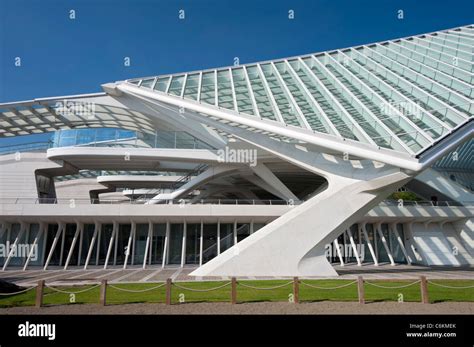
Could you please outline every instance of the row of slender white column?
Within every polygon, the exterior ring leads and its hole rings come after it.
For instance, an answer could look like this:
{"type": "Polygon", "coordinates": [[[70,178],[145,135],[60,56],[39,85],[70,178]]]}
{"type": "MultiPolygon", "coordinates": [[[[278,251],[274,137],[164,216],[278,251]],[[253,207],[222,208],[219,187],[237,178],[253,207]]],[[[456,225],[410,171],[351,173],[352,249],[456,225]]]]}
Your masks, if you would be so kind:
{"type": "MultiPolygon", "coordinates": [[[[63,222],[57,222],[58,227],[53,239],[50,249],[46,250],[49,223],[39,223],[39,229],[34,239],[26,260],[23,266],[23,270],[26,270],[33,256],[34,247],[38,247],[37,246],[43,237],[43,249],[42,253],[46,258],[44,265],[44,270],[48,269],[56,248],[61,246],[59,264],[62,264],[64,255],[66,255],[66,259],[64,265],[64,269],[68,268],[73,256],[76,245],[78,248],[78,265],[82,257],[84,230],[84,223],[80,222],[76,222],[76,227],[72,242],[66,254],[64,253],[65,249],[65,242],[66,224],[70,224],[63,222]]],[[[108,223],[104,223],[94,222],[94,231],[87,251],[87,255],[85,260],[84,269],[88,268],[94,255],[94,248],[96,251],[96,258],[95,265],[98,265],[100,240],[103,235],[102,228],[102,224],[113,224],[111,236],[107,246],[107,251],[105,259],[104,270],[108,267],[113,256],[113,265],[116,264],[118,248],[118,236],[120,224],[118,222],[108,223]]],[[[131,227],[128,239],[123,268],[126,269],[129,264],[134,266],[135,252],[135,245],[137,224],[134,220],[130,222],[131,227]]],[[[151,264],[153,248],[151,243],[153,238],[154,224],[152,221],[148,221],[148,231],[142,266],[146,268],[147,263],[151,264]]],[[[12,249],[7,256],[3,265],[3,271],[7,268],[13,256],[13,248],[17,246],[25,233],[28,240],[29,227],[29,223],[21,222],[19,232],[11,246],[12,249]]],[[[221,254],[221,235],[220,231],[221,224],[233,224],[233,232],[226,237],[231,237],[231,246],[237,243],[237,220],[230,223],[222,223],[218,220],[216,224],[217,228],[216,243],[217,255],[221,254]]],[[[166,224],[165,238],[164,242],[163,253],[162,267],[168,264],[170,251],[170,227],[173,223],[167,222],[158,224],[166,224]]],[[[183,221],[181,260],[180,266],[183,267],[186,263],[187,222],[183,221]]],[[[200,221],[199,249],[199,265],[202,265],[203,258],[204,230],[204,222],[200,221]]],[[[0,239],[5,233],[9,241],[12,223],[4,223],[0,225],[0,239]]],[[[251,235],[254,231],[254,222],[253,220],[248,223],[251,235]]]]}
{"type": "MultiPolygon", "coordinates": [[[[379,264],[378,258],[374,246],[370,240],[366,227],[368,223],[366,222],[358,223],[359,241],[359,247],[363,244],[362,236],[364,238],[373,261],[374,265],[378,266],[379,264]]],[[[380,239],[389,259],[391,265],[394,266],[395,262],[393,254],[388,241],[382,231],[382,226],[383,222],[378,222],[373,224],[374,230],[380,239]]],[[[412,265],[412,261],[409,256],[404,243],[397,229],[397,223],[388,223],[389,232],[393,233],[408,265],[412,265]]],[[[358,266],[362,266],[362,260],[354,240],[352,229],[348,229],[343,232],[348,236],[352,249],[355,258],[358,266]]],[[[334,242],[338,259],[339,259],[341,267],[345,265],[344,258],[341,251],[341,246],[336,238],[334,242]]]]}

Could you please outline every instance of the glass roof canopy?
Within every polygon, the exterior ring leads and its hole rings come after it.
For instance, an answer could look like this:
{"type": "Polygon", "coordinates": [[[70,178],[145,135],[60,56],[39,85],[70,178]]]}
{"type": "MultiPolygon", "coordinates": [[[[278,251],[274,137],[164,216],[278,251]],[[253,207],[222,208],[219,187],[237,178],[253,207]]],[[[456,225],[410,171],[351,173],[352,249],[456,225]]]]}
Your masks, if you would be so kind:
{"type": "Polygon", "coordinates": [[[0,104],[0,138],[53,132],[62,129],[113,127],[151,132],[155,132],[155,126],[147,116],[139,112],[110,103],[110,98],[104,93],[88,94],[37,99],[25,101],[0,104]]]}
{"type": "Polygon", "coordinates": [[[338,137],[414,155],[421,152],[474,115],[474,25],[463,27],[394,40],[297,57],[217,69],[128,80],[126,82],[139,87],[231,111],[244,115],[338,137]]]}

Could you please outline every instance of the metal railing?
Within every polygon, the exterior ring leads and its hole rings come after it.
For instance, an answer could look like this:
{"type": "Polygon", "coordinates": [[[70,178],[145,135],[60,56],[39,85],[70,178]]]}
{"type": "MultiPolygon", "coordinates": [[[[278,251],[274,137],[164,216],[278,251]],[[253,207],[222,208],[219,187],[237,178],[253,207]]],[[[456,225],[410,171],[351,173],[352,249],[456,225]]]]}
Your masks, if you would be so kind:
{"type": "Polygon", "coordinates": [[[0,155],[10,154],[12,153],[21,152],[44,151],[45,151],[53,146],[53,142],[51,141],[37,141],[39,142],[34,142],[19,144],[15,144],[4,146],[0,146],[0,155]]]}
{"type": "Polygon", "coordinates": [[[293,201],[289,202],[284,200],[275,200],[267,199],[263,200],[255,199],[202,199],[198,200],[192,199],[161,199],[159,200],[150,198],[148,199],[140,199],[139,201],[131,199],[97,199],[57,198],[12,198],[0,198],[0,204],[58,204],[62,205],[91,204],[132,204],[141,205],[152,200],[159,203],[157,204],[178,205],[281,205],[279,206],[286,205],[290,206],[300,204],[304,201],[293,201]]]}
{"type": "MultiPolygon", "coordinates": [[[[152,200],[157,204],[180,205],[272,205],[286,205],[290,206],[303,204],[305,200],[290,200],[290,201],[274,199],[183,199],[164,199],[142,198],[138,201],[135,199],[100,199],[94,198],[90,199],[80,198],[29,198],[14,197],[10,198],[0,198],[0,204],[61,204],[65,205],[80,204],[144,204],[152,200]]],[[[386,206],[391,207],[470,207],[474,206],[474,201],[405,201],[401,202],[396,200],[384,200],[377,206],[382,207],[386,206]]]]}
{"type": "Polygon", "coordinates": [[[379,206],[391,206],[404,207],[408,206],[423,207],[451,207],[470,206],[474,206],[474,201],[442,201],[420,200],[421,201],[404,200],[385,200],[380,203],[379,206]]]}

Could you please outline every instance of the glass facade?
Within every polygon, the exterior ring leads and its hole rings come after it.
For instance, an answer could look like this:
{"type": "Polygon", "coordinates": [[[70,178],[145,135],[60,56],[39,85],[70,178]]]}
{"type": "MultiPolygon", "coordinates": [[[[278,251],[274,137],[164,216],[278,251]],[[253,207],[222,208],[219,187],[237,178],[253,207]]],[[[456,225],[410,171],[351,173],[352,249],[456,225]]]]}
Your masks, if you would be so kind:
{"type": "Polygon", "coordinates": [[[167,131],[157,130],[153,133],[111,128],[86,128],[82,129],[78,129],[60,130],[53,133],[50,147],[86,146],[99,147],[115,147],[138,148],[177,148],[200,149],[211,149],[211,147],[202,141],[183,131],[167,131]]]}
{"type": "Polygon", "coordinates": [[[221,223],[220,226],[220,249],[221,253],[233,246],[234,242],[234,224],[232,223],[221,223]]]}
{"type": "Polygon", "coordinates": [[[170,225],[170,230],[169,251],[167,264],[176,264],[180,265],[182,260],[182,249],[184,229],[184,224],[174,224],[174,223],[170,225]]]}
{"type": "Polygon", "coordinates": [[[468,119],[474,112],[472,101],[474,95],[472,71],[472,48],[474,41],[471,28],[462,27],[449,31],[449,40],[445,40],[446,32],[431,33],[426,35],[345,49],[325,52],[300,57],[194,73],[157,77],[161,84],[158,90],[177,97],[182,97],[232,111],[293,126],[411,154],[416,154],[429,147],[431,143],[468,119]]]}
{"type": "Polygon", "coordinates": [[[203,241],[202,262],[203,264],[207,262],[218,255],[218,234],[217,232],[218,228],[218,224],[203,224],[203,241]]]}
{"type": "MultiPolygon", "coordinates": [[[[390,259],[389,255],[376,228],[376,224],[368,223],[365,226],[367,237],[361,229],[362,225],[356,224],[352,225],[350,229],[357,252],[362,263],[375,263],[368,243],[369,242],[373,249],[376,259],[378,263],[389,263],[390,259]]],[[[401,246],[394,231],[385,223],[381,223],[381,231],[386,241],[388,249],[395,263],[407,264],[407,262],[401,246]]],[[[350,241],[350,234],[345,232],[337,238],[342,258],[344,263],[357,263],[356,254],[350,241]]],[[[340,259],[334,242],[327,246],[327,258],[332,263],[340,263],[340,259]]],[[[397,223],[396,228],[404,245],[404,227],[402,223],[397,223]]]]}
{"type": "Polygon", "coordinates": [[[143,264],[144,260],[146,245],[148,235],[149,225],[144,223],[136,224],[135,238],[133,245],[133,264],[143,264]]]}
{"type": "MultiPolygon", "coordinates": [[[[117,223],[115,235],[111,245],[111,239],[114,227],[111,223],[97,224],[85,223],[80,230],[75,247],[72,251],[68,266],[104,266],[110,248],[109,258],[107,266],[123,266],[127,260],[127,265],[142,266],[147,255],[147,265],[169,265],[173,266],[190,265],[196,266],[204,264],[244,239],[264,227],[266,223],[231,223],[227,222],[215,223],[170,223],[151,223],[151,229],[149,223],[136,223],[134,234],[131,223],[117,223]],[[128,248],[129,241],[131,246],[129,253],[128,248]],[[88,264],[86,258],[91,255],[88,264]]],[[[77,228],[75,223],[64,224],[53,251],[52,247],[59,228],[58,224],[47,224],[38,241],[38,257],[29,261],[29,266],[43,266],[52,250],[49,266],[65,266],[77,228]]],[[[394,229],[386,223],[381,223],[381,231],[386,240],[388,249],[395,263],[407,264],[406,258],[394,229]]],[[[374,261],[361,225],[355,223],[350,229],[357,252],[362,263],[373,263],[374,261]]],[[[364,226],[378,263],[389,263],[390,259],[374,223],[368,223],[364,226]]],[[[344,232],[337,238],[343,263],[357,263],[356,255],[348,232],[344,232]]],[[[19,242],[32,244],[40,232],[40,225],[36,223],[27,224],[19,242]]],[[[13,242],[20,235],[21,225],[13,222],[7,232],[0,234],[0,243],[13,242]]],[[[327,257],[331,263],[341,263],[335,244],[331,243],[328,247],[327,257]]],[[[396,223],[395,227],[403,244],[405,243],[404,223],[396,223]]],[[[14,266],[23,266],[27,258],[11,258],[10,264],[14,266]]],[[[0,266],[4,264],[4,258],[0,256],[0,266]]]]}
{"type": "Polygon", "coordinates": [[[200,256],[200,250],[201,228],[201,223],[190,223],[186,225],[186,257],[185,264],[199,264],[200,256]]]}
{"type": "MultiPolygon", "coordinates": [[[[47,267],[64,267],[71,252],[68,266],[104,266],[108,257],[107,266],[123,266],[127,261],[127,265],[142,266],[147,255],[147,265],[181,265],[184,258],[184,265],[199,265],[207,262],[234,245],[235,240],[240,241],[250,235],[251,223],[168,223],[151,223],[151,229],[149,223],[137,223],[134,230],[131,223],[106,223],[100,224],[84,223],[81,227],[73,223],[62,224],[61,230],[58,224],[47,224],[40,235],[40,225],[36,223],[26,224],[26,228],[21,235],[19,242],[32,245],[37,237],[38,252],[35,258],[30,259],[29,266],[44,266],[51,252],[51,258],[47,267]],[[78,236],[73,248],[73,241],[75,236],[78,236]],[[57,242],[53,249],[54,240],[57,236],[57,242]]],[[[21,228],[20,223],[12,223],[6,232],[0,234],[0,243],[13,243],[20,234],[21,228]]],[[[24,266],[27,257],[12,257],[9,264],[13,266],[24,266]]],[[[254,223],[254,232],[263,227],[265,223],[254,223]]],[[[0,256],[0,267],[4,264],[5,258],[0,256]]]]}
{"type": "Polygon", "coordinates": [[[165,246],[166,238],[166,223],[159,224],[153,224],[153,233],[150,248],[150,264],[162,264],[165,246]]]}

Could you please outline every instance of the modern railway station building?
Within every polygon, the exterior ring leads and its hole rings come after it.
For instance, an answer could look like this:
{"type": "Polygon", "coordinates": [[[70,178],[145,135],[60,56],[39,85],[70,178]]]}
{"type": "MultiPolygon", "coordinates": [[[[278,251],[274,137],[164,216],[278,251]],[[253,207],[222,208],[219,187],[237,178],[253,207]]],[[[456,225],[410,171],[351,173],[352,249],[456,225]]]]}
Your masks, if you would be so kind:
{"type": "Polygon", "coordinates": [[[0,268],[60,269],[132,267],[196,267],[191,276],[337,276],[333,264],[413,264],[431,266],[474,266],[474,100],[474,25],[409,37],[283,59],[192,72],[132,79],[102,84],[103,93],[45,98],[0,104],[0,245],[0,268]]]}

